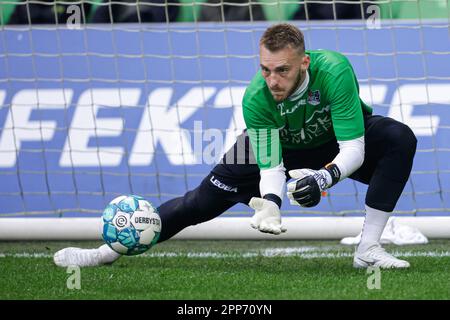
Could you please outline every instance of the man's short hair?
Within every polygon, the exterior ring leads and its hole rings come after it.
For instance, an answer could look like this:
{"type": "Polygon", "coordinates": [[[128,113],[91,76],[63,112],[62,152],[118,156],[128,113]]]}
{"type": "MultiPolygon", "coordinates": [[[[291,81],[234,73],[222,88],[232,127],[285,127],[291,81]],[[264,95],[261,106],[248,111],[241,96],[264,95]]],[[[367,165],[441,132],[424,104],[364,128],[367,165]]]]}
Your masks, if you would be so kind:
{"type": "Polygon", "coordinates": [[[290,24],[284,23],[280,24],[277,24],[270,27],[266,30],[260,40],[260,45],[262,45],[267,49],[272,52],[276,52],[285,48],[290,47],[298,50],[299,54],[304,54],[305,50],[304,37],[302,32],[296,27],[290,24]]]}

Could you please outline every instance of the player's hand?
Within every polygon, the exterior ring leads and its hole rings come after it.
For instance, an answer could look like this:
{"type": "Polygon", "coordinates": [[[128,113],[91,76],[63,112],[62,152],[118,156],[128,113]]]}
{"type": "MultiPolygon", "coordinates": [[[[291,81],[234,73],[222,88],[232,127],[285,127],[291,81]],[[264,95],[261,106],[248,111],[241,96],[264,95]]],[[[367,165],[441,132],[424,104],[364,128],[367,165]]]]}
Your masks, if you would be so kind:
{"type": "Polygon", "coordinates": [[[255,210],[255,213],[251,220],[251,226],[256,229],[262,232],[267,233],[278,235],[286,231],[287,229],[281,225],[281,214],[278,205],[272,201],[261,198],[254,197],[250,200],[249,205],[250,207],[255,210]]]}
{"type": "Polygon", "coordinates": [[[315,206],[320,202],[322,193],[324,190],[331,186],[332,180],[330,173],[326,170],[322,169],[321,170],[303,169],[297,169],[295,170],[290,170],[289,175],[296,180],[287,184],[287,195],[290,200],[290,203],[294,205],[299,205],[303,207],[311,207],[315,206]]]}

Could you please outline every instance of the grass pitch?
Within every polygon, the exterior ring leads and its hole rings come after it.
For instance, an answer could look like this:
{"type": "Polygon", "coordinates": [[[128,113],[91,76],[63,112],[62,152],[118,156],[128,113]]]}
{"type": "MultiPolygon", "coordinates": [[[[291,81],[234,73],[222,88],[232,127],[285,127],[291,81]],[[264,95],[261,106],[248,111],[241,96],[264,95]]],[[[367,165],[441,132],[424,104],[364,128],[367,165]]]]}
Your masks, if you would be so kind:
{"type": "Polygon", "coordinates": [[[450,299],[450,241],[436,240],[426,245],[414,246],[386,246],[387,250],[409,261],[412,268],[405,270],[381,270],[380,277],[375,279],[376,274],[352,268],[353,247],[342,246],[335,241],[193,241],[171,240],[156,246],[143,255],[132,257],[123,257],[111,266],[80,269],[80,289],[68,289],[68,282],[73,284],[72,271],[54,266],[52,258],[53,252],[70,245],[86,248],[98,247],[102,242],[0,242],[0,299],[129,299],[176,300],[180,299],[259,300],[341,299],[450,299]]]}

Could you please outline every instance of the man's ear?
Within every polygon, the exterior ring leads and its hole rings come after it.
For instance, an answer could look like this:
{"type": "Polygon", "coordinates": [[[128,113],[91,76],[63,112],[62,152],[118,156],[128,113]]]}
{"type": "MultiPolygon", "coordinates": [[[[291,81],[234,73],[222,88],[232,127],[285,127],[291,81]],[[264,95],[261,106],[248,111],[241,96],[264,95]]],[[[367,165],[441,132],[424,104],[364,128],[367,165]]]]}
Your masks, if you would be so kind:
{"type": "Polygon", "coordinates": [[[307,55],[305,54],[302,58],[302,63],[301,68],[303,72],[307,71],[307,70],[309,67],[310,63],[310,59],[309,55],[307,55]]]}

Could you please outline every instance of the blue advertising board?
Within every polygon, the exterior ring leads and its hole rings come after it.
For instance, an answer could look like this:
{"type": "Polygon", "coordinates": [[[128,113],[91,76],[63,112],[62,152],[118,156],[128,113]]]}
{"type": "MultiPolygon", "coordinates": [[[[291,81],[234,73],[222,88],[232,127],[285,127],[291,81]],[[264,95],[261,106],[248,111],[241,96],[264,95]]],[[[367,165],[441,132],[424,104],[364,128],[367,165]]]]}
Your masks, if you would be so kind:
{"type": "MultiPolygon", "coordinates": [[[[0,216],[87,216],[98,215],[114,196],[130,193],[142,195],[157,205],[196,187],[232,143],[237,133],[244,128],[241,111],[241,99],[246,86],[259,68],[258,41],[267,24],[198,24],[144,25],[91,26],[81,29],[52,28],[45,26],[29,28],[5,28],[0,35],[0,216]]],[[[413,172],[396,209],[398,213],[421,214],[448,214],[450,205],[450,44],[447,25],[438,22],[421,24],[384,22],[380,29],[368,29],[364,24],[348,23],[317,24],[301,22],[297,25],[304,31],[307,49],[329,49],[344,53],[351,61],[359,80],[363,100],[372,105],[376,114],[391,116],[411,126],[419,141],[413,172]]],[[[365,186],[347,179],[333,188],[317,207],[302,213],[337,214],[360,214],[364,206],[365,186]]],[[[284,201],[283,214],[296,214],[301,210],[284,201]]],[[[236,214],[252,212],[247,206],[238,205],[229,211],[236,214]]]]}

